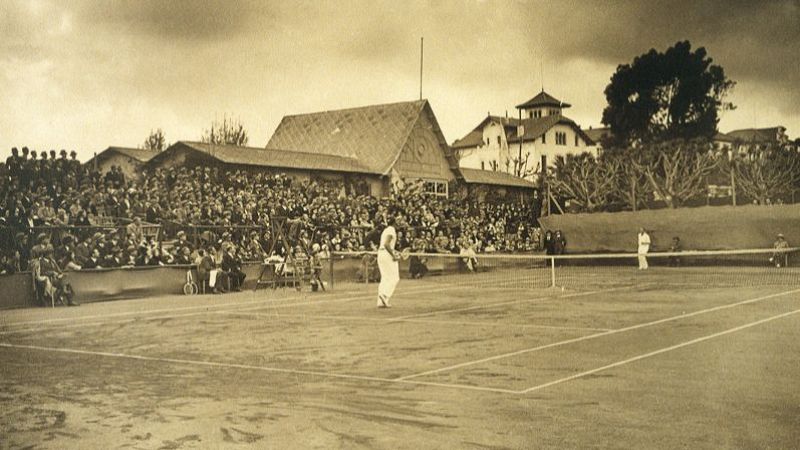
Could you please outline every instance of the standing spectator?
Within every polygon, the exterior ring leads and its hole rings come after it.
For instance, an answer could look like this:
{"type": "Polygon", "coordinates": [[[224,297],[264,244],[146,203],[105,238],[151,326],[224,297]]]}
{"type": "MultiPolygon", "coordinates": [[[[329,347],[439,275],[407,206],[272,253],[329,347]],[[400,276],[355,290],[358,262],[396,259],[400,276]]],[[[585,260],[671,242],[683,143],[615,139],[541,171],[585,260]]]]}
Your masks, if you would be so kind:
{"type": "Polygon", "coordinates": [[[221,268],[228,278],[230,285],[230,289],[237,292],[241,292],[243,283],[247,275],[242,271],[241,262],[235,254],[235,248],[233,244],[224,246],[221,268]]]}
{"type": "Polygon", "coordinates": [[[776,251],[770,259],[770,262],[774,264],[778,268],[784,267],[788,265],[788,253],[784,250],[789,248],[789,245],[782,233],[779,233],[776,240],[773,245],[773,247],[776,251]]]}
{"type": "Polygon", "coordinates": [[[558,255],[565,254],[566,250],[567,242],[564,235],[561,230],[557,230],[553,238],[554,254],[558,255]]]}
{"type": "Polygon", "coordinates": [[[551,255],[555,254],[555,250],[553,234],[550,230],[547,230],[544,235],[543,244],[545,251],[547,255],[551,255]]]}
{"type": "MultiPolygon", "coordinates": [[[[669,252],[673,253],[678,253],[682,251],[682,247],[679,236],[674,236],[672,241],[669,252]]],[[[675,267],[680,266],[680,256],[674,255],[669,257],[669,262],[670,266],[675,267]]]]}
{"type": "Polygon", "coordinates": [[[638,238],[638,245],[637,252],[638,256],[639,270],[645,270],[649,268],[648,263],[646,255],[649,251],[651,242],[650,236],[643,227],[640,227],[638,238]]]}

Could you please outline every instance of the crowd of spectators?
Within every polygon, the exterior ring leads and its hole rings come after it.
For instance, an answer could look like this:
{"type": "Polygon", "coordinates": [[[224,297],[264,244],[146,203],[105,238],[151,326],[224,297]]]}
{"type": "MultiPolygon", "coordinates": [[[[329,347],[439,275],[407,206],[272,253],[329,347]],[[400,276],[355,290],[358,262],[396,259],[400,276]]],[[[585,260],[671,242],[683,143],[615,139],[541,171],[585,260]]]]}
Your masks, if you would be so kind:
{"type": "MultiPolygon", "coordinates": [[[[198,263],[210,255],[219,266],[226,254],[236,261],[264,261],[272,242],[270,217],[286,217],[295,234],[288,237],[306,253],[349,250],[370,250],[366,235],[380,226],[387,210],[397,215],[398,248],[413,247],[416,251],[458,253],[467,248],[476,253],[530,251],[540,247],[538,228],[532,227],[532,209],[521,203],[478,203],[461,199],[425,195],[419,185],[396,188],[391,196],[381,199],[360,193],[339,182],[293,179],[284,174],[230,170],[205,166],[158,169],[138,179],[128,179],[118,166],[101,175],[92,165],[78,163],[75,152],[37,152],[24,149],[14,149],[0,169],[0,274],[27,270],[32,246],[45,237],[53,243],[56,261],[64,268],[87,269],[198,263]],[[159,233],[152,225],[161,225],[159,233]]],[[[278,257],[286,250],[277,245],[278,257]]]]}

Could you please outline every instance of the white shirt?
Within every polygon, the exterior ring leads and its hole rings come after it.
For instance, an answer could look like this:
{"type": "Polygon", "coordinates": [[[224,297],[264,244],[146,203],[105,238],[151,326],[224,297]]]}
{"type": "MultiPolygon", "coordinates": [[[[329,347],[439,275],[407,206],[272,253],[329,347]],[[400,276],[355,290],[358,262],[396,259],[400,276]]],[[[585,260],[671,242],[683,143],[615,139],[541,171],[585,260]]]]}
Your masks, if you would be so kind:
{"type": "Polygon", "coordinates": [[[380,241],[380,246],[379,250],[385,250],[384,246],[389,236],[393,238],[390,245],[390,249],[394,250],[397,240],[397,234],[395,228],[392,226],[387,226],[381,234],[380,241]]]}
{"type": "Polygon", "coordinates": [[[651,243],[650,236],[646,232],[642,232],[638,234],[638,253],[646,253],[649,251],[649,247],[651,243]]]}

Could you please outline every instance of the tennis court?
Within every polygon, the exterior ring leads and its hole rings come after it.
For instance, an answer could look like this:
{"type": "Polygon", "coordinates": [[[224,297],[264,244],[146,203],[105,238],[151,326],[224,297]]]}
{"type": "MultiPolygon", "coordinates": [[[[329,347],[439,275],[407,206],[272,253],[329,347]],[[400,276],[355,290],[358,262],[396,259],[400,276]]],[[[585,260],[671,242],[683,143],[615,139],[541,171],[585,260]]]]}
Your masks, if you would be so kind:
{"type": "Polygon", "coordinates": [[[0,311],[0,435],[2,448],[617,448],[790,448],[800,441],[800,314],[800,270],[794,268],[748,267],[654,267],[643,273],[632,267],[590,267],[579,265],[558,271],[560,287],[537,287],[553,278],[550,268],[531,265],[474,274],[449,274],[401,281],[391,309],[375,309],[375,284],[337,283],[335,290],[322,293],[262,290],[221,296],[167,297],[93,304],[75,308],[0,311]]]}

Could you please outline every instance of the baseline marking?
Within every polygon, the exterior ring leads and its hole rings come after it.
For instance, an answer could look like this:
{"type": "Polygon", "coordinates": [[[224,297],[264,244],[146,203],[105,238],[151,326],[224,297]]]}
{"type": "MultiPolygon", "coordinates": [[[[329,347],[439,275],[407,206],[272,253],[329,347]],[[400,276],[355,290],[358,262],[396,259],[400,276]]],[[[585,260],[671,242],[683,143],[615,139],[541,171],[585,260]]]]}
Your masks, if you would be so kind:
{"type": "Polygon", "coordinates": [[[800,313],[800,308],[792,311],[773,316],[743,325],[716,333],[657,350],[610,364],[594,369],[586,371],[567,377],[522,390],[516,393],[524,394],[587,376],[596,373],[668,352],[736,332],[795,314],[800,313]]]}
{"type": "Polygon", "coordinates": [[[519,394],[513,390],[469,385],[438,383],[419,381],[408,381],[370,376],[346,374],[295,369],[289,369],[241,364],[198,360],[152,357],[140,355],[63,348],[58,348],[0,342],[0,347],[5,348],[22,349],[103,357],[165,363],[222,368],[242,369],[266,372],[313,376],[325,378],[333,378],[359,381],[383,383],[430,386],[443,387],[454,389],[469,390],[509,394],[519,394]]]}
{"type": "Polygon", "coordinates": [[[434,374],[483,363],[525,354],[574,343],[620,333],[652,326],[721,310],[758,302],[800,292],[800,288],[788,291],[758,297],[737,302],[696,311],[691,313],[674,316],[630,326],[580,337],[520,350],[462,363],[409,375],[397,378],[399,380],[407,380],[413,378],[434,374]]]}

